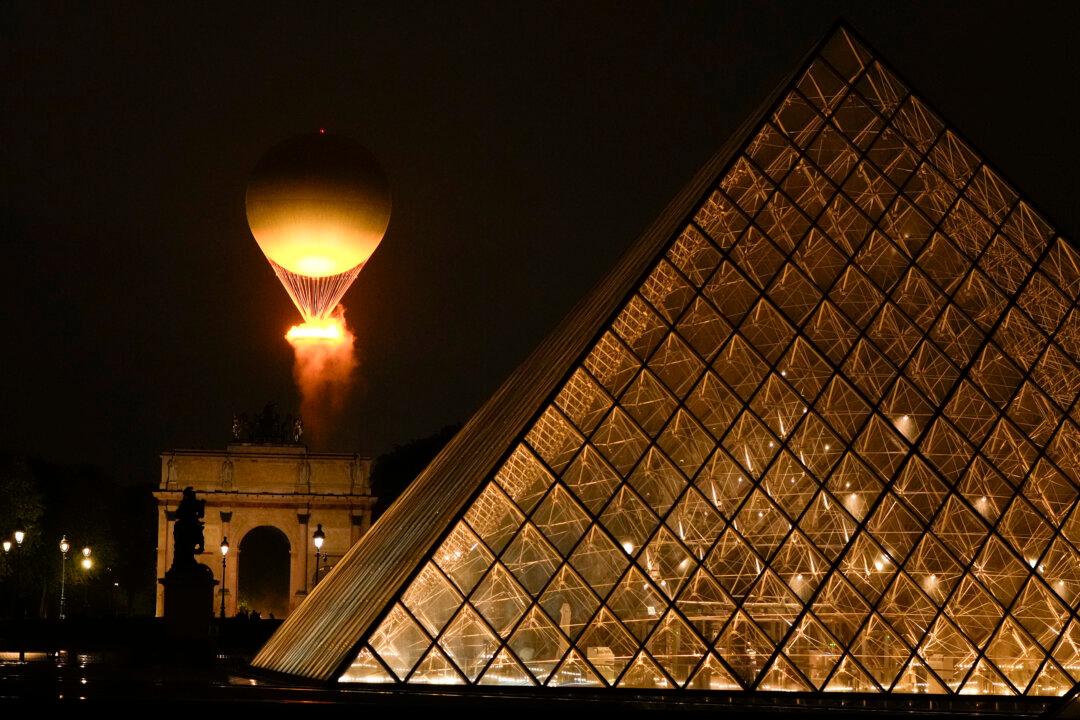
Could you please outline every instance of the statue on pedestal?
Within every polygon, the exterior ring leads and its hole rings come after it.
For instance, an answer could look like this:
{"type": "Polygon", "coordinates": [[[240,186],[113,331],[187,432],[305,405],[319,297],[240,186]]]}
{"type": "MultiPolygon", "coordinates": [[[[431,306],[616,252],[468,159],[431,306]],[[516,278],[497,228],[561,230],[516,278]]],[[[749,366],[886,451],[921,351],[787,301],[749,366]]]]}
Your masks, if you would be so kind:
{"type": "Polygon", "coordinates": [[[204,551],[203,517],[205,512],[205,501],[197,499],[194,489],[189,486],[182,491],[182,498],[173,514],[175,520],[173,528],[173,562],[165,577],[159,580],[165,589],[164,615],[166,620],[177,634],[193,638],[208,635],[210,620],[213,614],[213,589],[218,583],[211,568],[198,562],[195,557],[204,551]]]}

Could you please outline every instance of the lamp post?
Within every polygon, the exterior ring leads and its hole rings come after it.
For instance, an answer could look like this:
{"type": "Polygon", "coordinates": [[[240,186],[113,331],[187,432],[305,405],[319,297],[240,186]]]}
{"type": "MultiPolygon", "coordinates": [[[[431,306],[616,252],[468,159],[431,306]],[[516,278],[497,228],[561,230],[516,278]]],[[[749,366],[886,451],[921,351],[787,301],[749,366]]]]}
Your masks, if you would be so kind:
{"type": "MultiPolygon", "coordinates": [[[[89,572],[93,566],[93,561],[91,558],[91,549],[89,546],[85,546],[81,552],[82,556],[81,565],[84,571],[89,575],[89,572]]],[[[84,585],[84,613],[88,614],[88,593],[89,577],[84,585]]]]}
{"type": "Polygon", "coordinates": [[[18,634],[19,638],[19,664],[25,662],[24,631],[25,610],[22,585],[21,564],[22,547],[26,534],[24,530],[19,529],[14,532],[14,537],[16,545],[16,585],[19,626],[18,634]]]}
{"type": "Polygon", "coordinates": [[[65,609],[66,597],[65,593],[66,573],[66,561],[71,547],[64,534],[61,540],[59,546],[62,556],[61,594],[60,599],[59,620],[65,620],[65,609]]]}
{"type": "Polygon", "coordinates": [[[227,556],[229,549],[229,545],[227,537],[223,537],[220,548],[222,559],[221,590],[220,613],[220,619],[225,620],[225,604],[226,582],[227,556]]]}
{"type": "Polygon", "coordinates": [[[313,536],[313,540],[316,550],[315,554],[316,558],[315,578],[314,581],[313,586],[318,584],[320,572],[321,549],[325,540],[325,533],[323,532],[321,524],[318,524],[313,536]]]}

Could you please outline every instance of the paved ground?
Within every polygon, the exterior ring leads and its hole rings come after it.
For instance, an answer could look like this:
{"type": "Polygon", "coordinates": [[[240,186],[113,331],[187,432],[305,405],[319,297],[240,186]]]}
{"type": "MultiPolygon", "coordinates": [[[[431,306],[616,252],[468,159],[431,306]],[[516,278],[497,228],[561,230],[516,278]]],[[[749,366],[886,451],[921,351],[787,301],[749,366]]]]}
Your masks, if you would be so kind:
{"type": "Polygon", "coordinates": [[[245,656],[222,656],[210,662],[183,665],[142,663],[117,653],[62,651],[30,654],[22,664],[15,654],[0,651],[0,717],[19,717],[6,711],[18,704],[32,707],[78,705],[91,711],[115,705],[150,704],[192,714],[213,706],[260,712],[293,711],[303,706],[306,712],[355,718],[384,717],[387,711],[409,716],[452,717],[463,713],[486,720],[510,714],[549,717],[587,715],[669,714],[720,717],[778,716],[794,713],[805,719],[841,715],[846,718],[1019,717],[1071,716],[1050,704],[1003,701],[950,703],[946,701],[909,700],[829,696],[827,708],[818,698],[786,694],[752,695],[680,694],[678,701],[670,694],[639,694],[631,692],[575,693],[555,697],[549,692],[494,692],[475,689],[436,689],[332,688],[296,684],[258,676],[247,668],[245,656]]]}

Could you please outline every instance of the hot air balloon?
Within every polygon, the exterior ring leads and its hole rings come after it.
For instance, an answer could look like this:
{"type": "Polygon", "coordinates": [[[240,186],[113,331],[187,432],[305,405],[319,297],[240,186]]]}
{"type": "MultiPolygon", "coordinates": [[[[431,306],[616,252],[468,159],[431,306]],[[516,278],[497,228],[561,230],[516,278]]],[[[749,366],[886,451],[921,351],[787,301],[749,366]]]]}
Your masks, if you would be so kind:
{"type": "Polygon", "coordinates": [[[391,202],[388,180],[372,153],[352,140],[320,132],[287,139],[267,152],[252,171],[246,194],[246,215],[252,234],[306,322],[324,320],[333,311],[383,237],[389,221],[391,202]]]}

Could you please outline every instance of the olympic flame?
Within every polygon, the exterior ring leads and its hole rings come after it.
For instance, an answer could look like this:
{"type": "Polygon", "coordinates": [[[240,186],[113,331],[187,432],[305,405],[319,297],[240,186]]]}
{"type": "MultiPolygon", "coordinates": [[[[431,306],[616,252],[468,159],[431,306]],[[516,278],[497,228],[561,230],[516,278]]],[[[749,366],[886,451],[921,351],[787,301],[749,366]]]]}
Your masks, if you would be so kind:
{"type": "Polygon", "coordinates": [[[339,305],[330,317],[308,321],[290,328],[285,337],[294,350],[294,375],[301,394],[301,414],[315,439],[325,439],[334,425],[333,421],[342,409],[353,381],[353,374],[357,366],[353,335],[346,325],[343,308],[339,305]]]}

